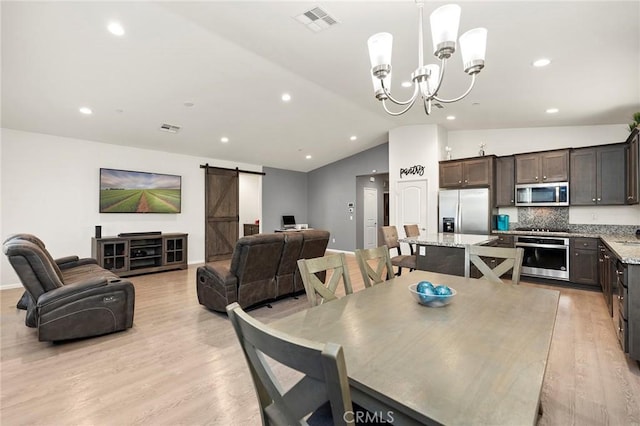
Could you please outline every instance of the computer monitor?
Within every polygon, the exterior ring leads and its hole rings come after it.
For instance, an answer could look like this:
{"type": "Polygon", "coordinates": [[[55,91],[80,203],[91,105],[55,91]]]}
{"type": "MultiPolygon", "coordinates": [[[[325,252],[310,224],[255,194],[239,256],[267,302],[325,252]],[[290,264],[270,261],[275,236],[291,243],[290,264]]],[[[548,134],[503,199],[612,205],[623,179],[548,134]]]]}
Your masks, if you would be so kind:
{"type": "Polygon", "coordinates": [[[295,221],[295,217],[292,215],[283,215],[282,218],[282,222],[283,228],[295,228],[296,223],[295,221]]]}

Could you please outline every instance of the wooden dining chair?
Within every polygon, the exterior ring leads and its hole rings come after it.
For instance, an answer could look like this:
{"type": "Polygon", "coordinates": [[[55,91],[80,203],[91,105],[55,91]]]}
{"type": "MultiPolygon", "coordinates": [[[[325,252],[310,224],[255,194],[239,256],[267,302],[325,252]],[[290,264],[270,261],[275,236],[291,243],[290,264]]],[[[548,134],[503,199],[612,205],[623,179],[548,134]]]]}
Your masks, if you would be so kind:
{"type": "Polygon", "coordinates": [[[250,316],[236,302],[227,306],[226,310],[236,333],[248,365],[258,398],[263,425],[335,424],[340,425],[353,425],[353,405],[351,399],[345,360],[342,347],[334,343],[320,343],[294,337],[272,329],[250,316]],[[304,375],[294,386],[286,390],[270,365],[271,359],[304,375]]]}
{"type": "MultiPolygon", "coordinates": [[[[420,230],[417,224],[405,224],[404,227],[406,237],[410,238],[413,237],[419,237],[420,235],[420,230]]],[[[409,244],[411,256],[415,254],[415,245],[413,244],[409,244]]]]}
{"type": "Polygon", "coordinates": [[[355,255],[360,271],[362,275],[364,284],[367,288],[393,278],[394,276],[393,266],[392,266],[388,248],[384,245],[379,247],[370,249],[355,249],[355,255]]]}
{"type": "Polygon", "coordinates": [[[412,270],[416,269],[416,255],[402,255],[401,248],[398,238],[397,230],[395,226],[384,226],[380,228],[381,238],[390,251],[395,248],[398,254],[395,256],[390,256],[392,265],[398,267],[397,277],[401,275],[403,267],[412,270]]]}
{"type": "Polygon", "coordinates": [[[475,265],[485,278],[489,281],[496,283],[501,283],[505,282],[500,277],[512,269],[511,283],[515,285],[519,284],[524,251],[522,248],[511,248],[465,245],[465,277],[469,278],[471,264],[475,265]],[[482,258],[496,259],[497,266],[491,268],[482,258]],[[498,259],[505,259],[499,264],[498,259]]]}
{"type": "Polygon", "coordinates": [[[353,291],[347,266],[346,258],[344,253],[309,259],[298,259],[298,265],[304,285],[307,296],[311,306],[315,306],[324,302],[337,299],[336,292],[341,280],[344,286],[345,294],[352,294],[353,291]],[[324,282],[315,274],[323,271],[327,272],[324,282]]]}

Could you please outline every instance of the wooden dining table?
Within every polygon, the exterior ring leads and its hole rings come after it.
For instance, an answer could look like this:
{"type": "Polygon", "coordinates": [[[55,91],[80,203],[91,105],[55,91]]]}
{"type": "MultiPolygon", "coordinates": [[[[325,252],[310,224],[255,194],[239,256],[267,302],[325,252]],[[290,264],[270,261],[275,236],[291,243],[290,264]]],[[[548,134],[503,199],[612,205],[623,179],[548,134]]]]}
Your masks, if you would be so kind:
{"type": "Polygon", "coordinates": [[[365,408],[379,419],[393,420],[393,424],[496,425],[516,425],[535,424],[539,411],[540,396],[553,333],[559,297],[558,291],[533,287],[491,283],[483,279],[474,279],[422,271],[414,271],[366,289],[272,322],[270,326],[278,330],[315,341],[339,343],[344,347],[352,400],[365,408]],[[423,280],[452,287],[457,293],[451,303],[443,307],[429,307],[418,304],[407,287],[423,280]]]}

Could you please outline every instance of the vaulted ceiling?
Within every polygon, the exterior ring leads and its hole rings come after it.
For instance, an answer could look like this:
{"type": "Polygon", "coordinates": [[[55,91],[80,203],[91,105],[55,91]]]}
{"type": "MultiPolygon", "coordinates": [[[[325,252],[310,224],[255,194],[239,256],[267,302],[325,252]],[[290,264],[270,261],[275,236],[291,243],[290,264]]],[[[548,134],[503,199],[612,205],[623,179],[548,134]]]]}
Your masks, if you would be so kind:
{"type": "MultiPolygon", "coordinates": [[[[400,118],[387,115],[373,96],[366,43],[369,36],[382,30],[394,34],[392,92],[399,98],[407,97],[411,91],[400,86],[417,66],[417,9],[413,1],[361,1],[93,2],[2,2],[2,127],[302,171],[308,171],[387,141],[388,130],[403,125],[438,124],[449,130],[611,124],[627,123],[640,106],[640,1],[462,1],[460,33],[480,25],[488,29],[486,66],[468,98],[448,105],[426,116],[419,105],[400,118]],[[318,5],[339,22],[317,33],[293,18],[318,5]],[[111,21],[120,22],[126,33],[119,38],[106,30],[111,21]],[[544,56],[553,62],[545,68],[534,68],[531,62],[544,56]],[[176,134],[159,130],[163,122],[182,127],[176,134]],[[83,105],[94,112],[89,116],[78,112],[83,105]],[[284,92],[291,94],[291,102],[280,100],[284,92]],[[547,108],[558,108],[557,114],[546,114],[547,108]]],[[[465,90],[469,81],[457,53],[449,64],[441,95],[454,98],[465,90]]],[[[425,59],[434,63],[427,16],[443,2],[428,2],[425,6],[425,59]]]]}

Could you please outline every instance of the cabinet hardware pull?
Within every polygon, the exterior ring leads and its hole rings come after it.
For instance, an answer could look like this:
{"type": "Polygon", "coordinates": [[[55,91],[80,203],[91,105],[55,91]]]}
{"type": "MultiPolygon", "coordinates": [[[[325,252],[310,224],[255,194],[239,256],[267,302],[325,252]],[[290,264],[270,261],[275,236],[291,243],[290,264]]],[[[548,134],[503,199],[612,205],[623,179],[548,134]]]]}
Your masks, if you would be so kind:
{"type": "Polygon", "coordinates": [[[542,176],[544,177],[542,178],[546,180],[548,178],[546,176],[542,176]]]}
{"type": "Polygon", "coordinates": [[[594,202],[597,200],[594,198],[591,200],[594,202]]]}

